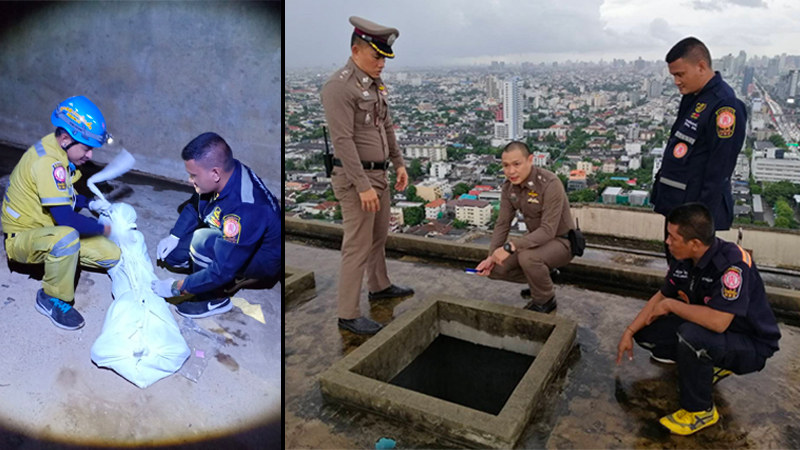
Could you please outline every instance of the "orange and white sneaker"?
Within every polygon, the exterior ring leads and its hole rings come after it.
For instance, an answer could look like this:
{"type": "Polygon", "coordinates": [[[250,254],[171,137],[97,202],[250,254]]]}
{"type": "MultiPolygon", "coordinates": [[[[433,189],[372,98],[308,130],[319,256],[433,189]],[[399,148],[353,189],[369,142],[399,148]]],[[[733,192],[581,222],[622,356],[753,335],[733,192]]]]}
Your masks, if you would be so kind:
{"type": "Polygon", "coordinates": [[[659,422],[673,433],[680,435],[689,435],[717,423],[720,418],[718,411],[714,405],[709,411],[691,412],[681,409],[674,413],[661,418],[659,422]]]}

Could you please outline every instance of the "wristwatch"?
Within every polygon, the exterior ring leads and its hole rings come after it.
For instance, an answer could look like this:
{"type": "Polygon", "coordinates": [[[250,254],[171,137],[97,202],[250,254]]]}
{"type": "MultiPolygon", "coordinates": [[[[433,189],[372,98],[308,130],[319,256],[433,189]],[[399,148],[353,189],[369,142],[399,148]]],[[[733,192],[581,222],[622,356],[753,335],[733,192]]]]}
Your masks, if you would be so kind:
{"type": "Polygon", "coordinates": [[[503,249],[509,253],[509,254],[513,254],[514,252],[513,248],[512,250],[511,244],[510,242],[506,242],[503,246],[503,249]]]}
{"type": "Polygon", "coordinates": [[[181,295],[180,291],[177,287],[177,281],[174,281],[171,287],[171,292],[174,297],[180,296],[181,295]]]}

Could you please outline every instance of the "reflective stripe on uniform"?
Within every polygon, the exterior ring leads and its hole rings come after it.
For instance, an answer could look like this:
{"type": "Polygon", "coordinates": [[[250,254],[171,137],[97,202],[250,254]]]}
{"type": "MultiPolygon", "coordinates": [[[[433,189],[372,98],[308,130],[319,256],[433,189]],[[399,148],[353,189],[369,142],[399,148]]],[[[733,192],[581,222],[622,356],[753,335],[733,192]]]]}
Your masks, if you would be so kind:
{"type": "Polygon", "coordinates": [[[247,203],[254,203],[253,189],[253,185],[250,176],[249,170],[243,166],[241,172],[241,198],[242,202],[247,203]]]}
{"type": "MultiPolygon", "coordinates": [[[[208,266],[209,265],[197,259],[194,259],[193,257],[193,262],[198,266],[203,268],[207,268],[208,266]]],[[[193,255],[191,256],[196,256],[194,255],[193,255]]]]}
{"type": "Polygon", "coordinates": [[[212,262],[211,258],[205,256],[199,253],[195,250],[193,246],[190,246],[190,254],[197,259],[207,264],[211,264],[212,262]]]}
{"type": "Polygon", "coordinates": [[[80,249],[79,233],[75,229],[63,237],[55,244],[50,252],[51,255],[58,257],[70,255],[76,252],[80,249]],[[74,245],[70,246],[68,245],[77,239],[78,241],[74,245]]]}
{"type": "Polygon", "coordinates": [[[677,131],[674,136],[685,141],[690,144],[694,144],[696,141],[696,139],[689,136],[679,131],[677,131]]]}
{"type": "Polygon", "coordinates": [[[96,261],[97,263],[98,264],[104,267],[109,267],[109,268],[114,266],[120,261],[115,259],[113,260],[106,260],[96,261]]]}
{"type": "Polygon", "coordinates": [[[661,183],[681,190],[686,190],[687,185],[685,183],[681,183],[667,178],[665,178],[662,176],[659,180],[661,183]]]}
{"type": "Polygon", "coordinates": [[[48,197],[46,198],[41,198],[41,201],[42,205],[65,204],[70,204],[72,201],[72,199],[67,197],[48,197]]]}
{"type": "Polygon", "coordinates": [[[34,145],[35,149],[39,157],[42,157],[46,155],[46,153],[41,141],[39,141],[35,144],[34,145]]]}
{"type": "Polygon", "coordinates": [[[6,210],[10,215],[16,219],[18,219],[21,215],[17,212],[12,209],[8,206],[6,206],[6,210]]]}

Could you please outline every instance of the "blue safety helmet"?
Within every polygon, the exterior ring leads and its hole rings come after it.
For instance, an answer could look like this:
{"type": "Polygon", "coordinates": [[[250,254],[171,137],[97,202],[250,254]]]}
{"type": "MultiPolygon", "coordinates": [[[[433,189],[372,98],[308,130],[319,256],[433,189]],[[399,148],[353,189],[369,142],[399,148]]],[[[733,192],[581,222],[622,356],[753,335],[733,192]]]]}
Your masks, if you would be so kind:
{"type": "Polygon", "coordinates": [[[63,128],[77,141],[91,147],[101,147],[104,143],[112,143],[112,137],[106,130],[106,125],[103,115],[97,106],[84,96],[76,96],[67,99],[59,104],[52,114],[51,121],[54,126],[63,128]]]}

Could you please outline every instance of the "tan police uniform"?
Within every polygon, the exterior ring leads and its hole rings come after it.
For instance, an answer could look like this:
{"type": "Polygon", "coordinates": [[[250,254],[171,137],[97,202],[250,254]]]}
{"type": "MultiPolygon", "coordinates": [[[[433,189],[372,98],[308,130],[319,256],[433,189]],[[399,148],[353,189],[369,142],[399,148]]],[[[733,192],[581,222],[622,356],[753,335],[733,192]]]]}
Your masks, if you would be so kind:
{"type": "Polygon", "coordinates": [[[529,232],[522,236],[510,240],[515,246],[515,252],[504,261],[504,265],[495,265],[490,274],[489,278],[529,284],[531,291],[531,298],[535,304],[542,304],[554,297],[554,289],[549,270],[564,266],[570,262],[572,258],[569,241],[567,237],[569,230],[574,228],[567,195],[559,178],[552,172],[532,166],[530,176],[522,183],[516,186],[507,180],[502,188],[500,209],[489,250],[490,255],[507,241],[512,219],[518,210],[522,213],[524,222],[529,232]]]}
{"type": "MultiPolygon", "coordinates": [[[[373,79],[357,67],[351,57],[345,66],[334,73],[322,87],[321,97],[334,148],[335,164],[332,174],[333,191],[341,206],[344,231],[340,271],[338,305],[338,318],[353,319],[361,316],[359,302],[363,276],[366,268],[368,275],[368,287],[371,292],[382,291],[390,286],[385,259],[385,245],[388,234],[390,213],[390,192],[386,171],[389,159],[396,169],[404,166],[402,155],[396,141],[389,110],[387,88],[380,78],[373,79]],[[380,209],[377,213],[362,211],[359,193],[374,188],[380,201],[380,209]]],[[[396,29],[383,27],[362,19],[350,18],[357,30],[376,35],[395,37],[399,34],[396,29]]],[[[385,45],[379,47],[369,42],[383,56],[392,58],[385,45]]]]}
{"type": "Polygon", "coordinates": [[[42,285],[45,294],[69,302],[74,301],[74,279],[78,261],[85,266],[100,269],[107,269],[116,265],[120,257],[120,249],[113,242],[102,235],[82,238],[73,227],[57,226],[48,208],[54,206],[68,205],[74,208],[75,194],[72,184],[82,176],[79,170],[70,173],[69,161],[66,152],[59,146],[54,133],[48,135],[27,150],[11,174],[3,200],[1,217],[7,255],[11,260],[26,264],[45,264],[45,270],[42,285]]]}

